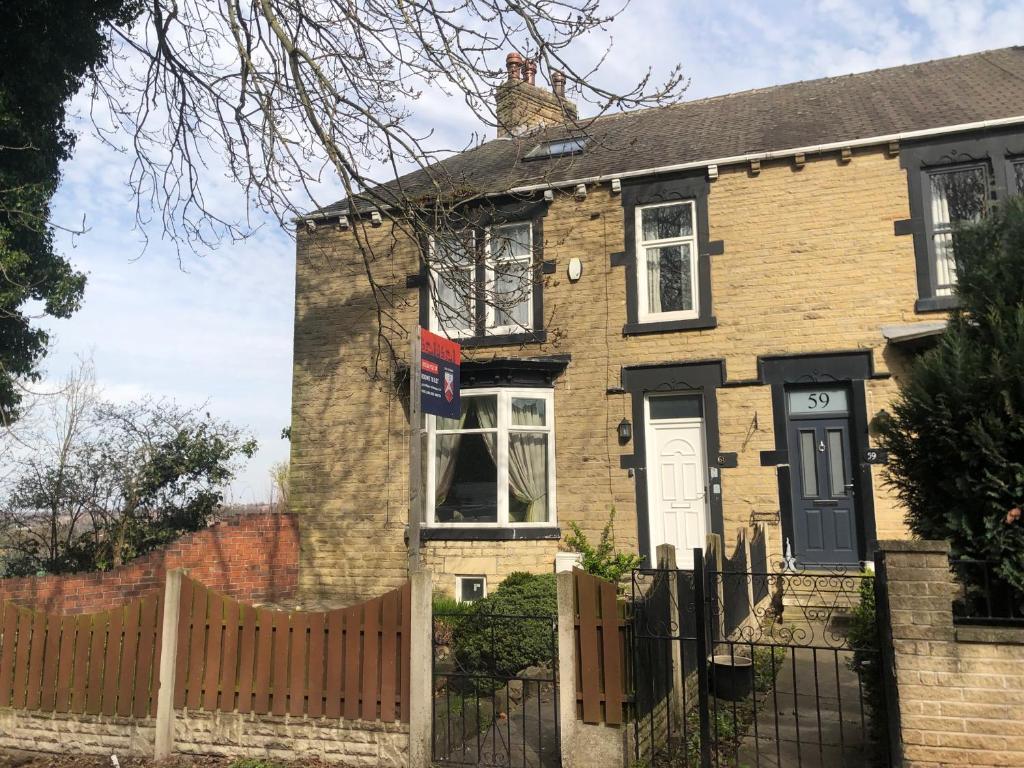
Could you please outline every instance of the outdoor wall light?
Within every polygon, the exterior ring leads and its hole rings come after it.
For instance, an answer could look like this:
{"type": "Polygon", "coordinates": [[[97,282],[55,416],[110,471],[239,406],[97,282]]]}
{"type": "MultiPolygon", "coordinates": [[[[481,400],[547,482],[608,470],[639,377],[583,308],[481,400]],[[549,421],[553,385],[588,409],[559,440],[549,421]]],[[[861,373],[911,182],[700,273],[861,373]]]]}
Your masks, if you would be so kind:
{"type": "Polygon", "coordinates": [[[621,180],[618,178],[613,178],[611,181],[611,191],[613,194],[617,194],[621,193],[621,180]]]}
{"type": "Polygon", "coordinates": [[[587,192],[586,185],[581,183],[581,184],[576,185],[574,192],[574,196],[577,201],[581,202],[585,200],[587,196],[587,192]]]}
{"type": "Polygon", "coordinates": [[[554,193],[552,189],[548,189],[544,191],[544,201],[551,203],[554,199],[554,193]]]}
{"type": "Polygon", "coordinates": [[[346,231],[349,229],[350,225],[347,215],[340,215],[338,221],[337,226],[338,230],[342,231],[346,231]]]}
{"type": "Polygon", "coordinates": [[[581,260],[577,257],[572,257],[569,261],[567,272],[569,280],[572,282],[576,282],[581,278],[583,269],[581,260]]]}
{"type": "Polygon", "coordinates": [[[632,427],[631,422],[624,417],[619,423],[617,427],[618,438],[622,444],[628,443],[632,437],[632,427]]]}
{"type": "Polygon", "coordinates": [[[382,219],[381,214],[377,211],[371,211],[371,227],[380,227],[382,224],[382,219]]]}

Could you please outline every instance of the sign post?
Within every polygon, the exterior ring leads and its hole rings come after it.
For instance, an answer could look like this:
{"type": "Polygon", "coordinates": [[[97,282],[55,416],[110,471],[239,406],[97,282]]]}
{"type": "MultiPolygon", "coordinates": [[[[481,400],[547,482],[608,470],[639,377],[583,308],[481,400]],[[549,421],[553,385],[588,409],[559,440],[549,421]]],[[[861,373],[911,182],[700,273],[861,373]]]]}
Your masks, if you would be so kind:
{"type": "Polygon", "coordinates": [[[424,513],[422,465],[422,438],[424,433],[423,416],[427,414],[458,420],[461,412],[460,386],[461,347],[456,343],[418,327],[410,336],[410,446],[409,489],[410,499],[409,544],[410,570],[416,570],[420,564],[420,531],[424,513]]]}

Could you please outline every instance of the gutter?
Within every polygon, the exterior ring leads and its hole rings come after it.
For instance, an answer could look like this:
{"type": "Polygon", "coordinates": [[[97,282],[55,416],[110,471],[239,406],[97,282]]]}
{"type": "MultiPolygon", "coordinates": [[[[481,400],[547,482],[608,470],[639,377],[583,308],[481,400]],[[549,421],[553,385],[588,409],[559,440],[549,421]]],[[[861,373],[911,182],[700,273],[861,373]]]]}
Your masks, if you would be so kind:
{"type": "MultiPolygon", "coordinates": [[[[742,164],[754,161],[766,161],[785,158],[800,154],[811,155],[856,148],[934,137],[957,133],[989,129],[1024,124],[1024,115],[1015,116],[891,134],[776,150],[743,154],[653,167],[649,168],[542,183],[518,186],[499,192],[484,193],[486,198],[514,194],[523,194],[576,186],[580,184],[588,185],[646,176],[655,176],[702,168],[742,164]]],[[[351,208],[326,214],[315,213],[295,219],[295,221],[330,219],[343,215],[351,215],[351,208]]]]}

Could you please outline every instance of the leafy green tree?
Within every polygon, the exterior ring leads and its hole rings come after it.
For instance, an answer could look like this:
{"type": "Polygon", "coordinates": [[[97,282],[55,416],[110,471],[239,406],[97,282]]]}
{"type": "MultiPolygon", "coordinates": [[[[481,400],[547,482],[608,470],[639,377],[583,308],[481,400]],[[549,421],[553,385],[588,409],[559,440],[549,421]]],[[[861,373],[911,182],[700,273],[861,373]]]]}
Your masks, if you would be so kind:
{"type": "Polygon", "coordinates": [[[890,415],[881,417],[876,424],[883,446],[889,450],[888,479],[907,508],[907,520],[914,534],[924,538],[950,540],[955,555],[998,561],[997,576],[1019,589],[1024,589],[1024,524],[1014,521],[1010,511],[1024,504],[1024,197],[1009,202],[984,221],[956,232],[959,308],[953,312],[937,346],[921,355],[911,366],[890,415]]]}
{"type": "Polygon", "coordinates": [[[33,438],[23,433],[24,451],[14,453],[15,470],[6,479],[6,493],[0,500],[0,532],[5,558],[5,576],[109,569],[166,543],[184,533],[201,529],[215,520],[224,498],[224,491],[244,459],[253,456],[257,444],[236,427],[216,419],[201,410],[185,408],[166,401],[147,400],[126,404],[104,403],[87,375],[72,378],[45,408],[40,427],[33,438]]]}
{"type": "Polygon", "coordinates": [[[46,351],[48,333],[31,322],[28,306],[38,303],[47,315],[66,318],[78,309],[86,280],[55,249],[49,204],[60,179],[60,164],[71,156],[76,138],[66,125],[66,106],[91,71],[106,62],[109,46],[107,23],[129,24],[142,10],[139,0],[10,0],[4,3],[3,23],[0,27],[0,425],[15,419],[22,398],[16,381],[38,378],[38,363],[46,351]]]}

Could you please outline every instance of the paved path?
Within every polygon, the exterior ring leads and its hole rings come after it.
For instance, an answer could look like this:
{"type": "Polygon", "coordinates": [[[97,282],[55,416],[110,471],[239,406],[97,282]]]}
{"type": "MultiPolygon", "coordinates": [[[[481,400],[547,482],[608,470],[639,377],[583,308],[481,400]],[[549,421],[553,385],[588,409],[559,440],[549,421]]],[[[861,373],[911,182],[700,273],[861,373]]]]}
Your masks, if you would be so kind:
{"type": "Polygon", "coordinates": [[[862,768],[866,765],[866,713],[862,711],[859,678],[848,666],[853,652],[846,650],[796,648],[790,647],[777,675],[775,689],[759,697],[757,717],[741,747],[739,765],[765,768],[862,768]]]}

